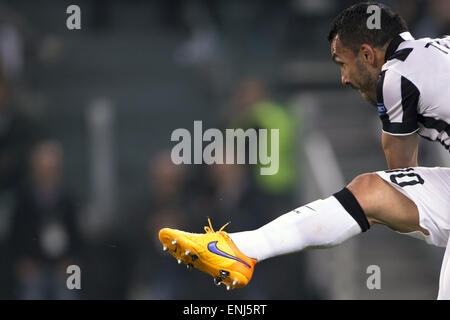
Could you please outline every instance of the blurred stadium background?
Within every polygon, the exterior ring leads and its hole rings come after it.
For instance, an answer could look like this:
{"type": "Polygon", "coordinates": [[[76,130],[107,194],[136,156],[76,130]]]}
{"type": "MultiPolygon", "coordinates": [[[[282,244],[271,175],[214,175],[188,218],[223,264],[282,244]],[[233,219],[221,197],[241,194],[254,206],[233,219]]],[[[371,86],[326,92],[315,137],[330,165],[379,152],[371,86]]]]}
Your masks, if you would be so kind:
{"type": "MultiPolygon", "coordinates": [[[[230,292],[214,286],[212,279],[197,271],[189,273],[161,250],[156,234],[165,225],[202,233],[208,215],[217,229],[231,219],[230,232],[253,229],[306,202],[330,195],[360,173],[386,169],[380,142],[380,126],[377,114],[357,93],[341,86],[338,68],[332,64],[326,37],[331,20],[338,12],[357,1],[309,0],[257,1],[220,0],[110,1],[79,0],[74,2],[52,0],[34,1],[0,1],[0,203],[0,298],[7,299],[436,299],[443,250],[377,226],[337,248],[319,251],[308,251],[272,259],[258,265],[250,286],[230,292]],[[276,176],[262,177],[257,175],[254,166],[232,165],[172,165],[170,133],[177,128],[193,129],[193,120],[202,120],[204,128],[256,127],[261,128],[280,128],[280,171],[276,176]],[[80,265],[83,290],[68,290],[66,269],[69,264],[80,265]],[[66,29],[66,7],[76,3],[81,9],[81,30],[66,29]],[[381,267],[381,290],[369,290],[366,285],[370,264],[381,267]]],[[[381,2],[390,5],[406,18],[414,37],[450,34],[450,0],[393,0],[381,2]]],[[[422,141],[421,165],[449,166],[449,158],[440,145],[422,141]]]]}

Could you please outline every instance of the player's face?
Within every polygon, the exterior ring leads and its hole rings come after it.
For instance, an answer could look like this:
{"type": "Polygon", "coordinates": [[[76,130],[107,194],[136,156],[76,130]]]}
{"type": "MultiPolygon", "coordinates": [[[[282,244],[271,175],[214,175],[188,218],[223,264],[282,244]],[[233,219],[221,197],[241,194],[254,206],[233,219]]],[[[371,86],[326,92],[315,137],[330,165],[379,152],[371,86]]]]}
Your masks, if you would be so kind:
{"type": "Polygon", "coordinates": [[[342,84],[351,86],[354,89],[359,91],[362,97],[370,103],[376,106],[376,87],[379,71],[368,65],[366,59],[363,59],[361,51],[356,54],[354,51],[344,46],[336,35],[331,44],[331,54],[334,62],[340,67],[341,73],[341,80],[342,84]]]}

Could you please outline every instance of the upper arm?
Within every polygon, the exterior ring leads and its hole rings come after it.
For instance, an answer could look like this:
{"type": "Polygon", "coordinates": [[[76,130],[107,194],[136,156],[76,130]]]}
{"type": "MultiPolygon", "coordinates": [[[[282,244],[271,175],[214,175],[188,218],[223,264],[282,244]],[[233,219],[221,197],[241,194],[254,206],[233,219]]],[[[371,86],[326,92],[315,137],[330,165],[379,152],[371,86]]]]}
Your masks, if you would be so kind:
{"type": "Polygon", "coordinates": [[[417,121],[417,113],[420,95],[418,88],[408,79],[393,70],[387,70],[382,72],[379,78],[377,86],[377,101],[378,111],[383,127],[383,131],[392,135],[409,135],[415,132],[419,129],[417,121]]]}
{"type": "Polygon", "coordinates": [[[418,165],[417,161],[418,147],[418,137],[415,133],[418,129],[417,113],[420,96],[419,90],[410,80],[393,70],[382,71],[377,86],[377,102],[379,115],[382,122],[383,130],[382,140],[383,144],[383,149],[390,169],[410,167],[418,165]]]}

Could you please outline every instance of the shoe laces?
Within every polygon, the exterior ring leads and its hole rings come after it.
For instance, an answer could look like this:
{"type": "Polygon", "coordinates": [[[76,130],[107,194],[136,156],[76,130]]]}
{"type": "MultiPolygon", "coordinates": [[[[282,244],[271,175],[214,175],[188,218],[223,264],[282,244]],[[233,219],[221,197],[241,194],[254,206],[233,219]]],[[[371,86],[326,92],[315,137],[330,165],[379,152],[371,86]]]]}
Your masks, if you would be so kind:
{"type": "MultiPolygon", "coordinates": [[[[211,221],[209,217],[208,218],[209,227],[207,226],[204,227],[205,232],[208,233],[215,233],[214,229],[213,229],[211,221]]],[[[231,223],[229,222],[228,222],[220,228],[218,232],[222,232],[225,227],[229,224],[231,223]]]]}

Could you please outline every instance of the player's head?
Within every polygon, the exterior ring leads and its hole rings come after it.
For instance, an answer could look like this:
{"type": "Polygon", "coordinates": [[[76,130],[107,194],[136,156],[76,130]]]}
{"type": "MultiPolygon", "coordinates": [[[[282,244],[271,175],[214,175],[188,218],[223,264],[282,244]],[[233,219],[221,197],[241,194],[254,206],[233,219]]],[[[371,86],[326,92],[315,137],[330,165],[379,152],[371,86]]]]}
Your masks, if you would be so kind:
{"type": "Polygon", "coordinates": [[[360,92],[362,96],[372,104],[376,104],[376,85],[379,73],[384,62],[384,57],[386,49],[392,39],[399,34],[408,30],[405,20],[385,5],[373,2],[366,2],[356,4],[344,10],[333,20],[328,37],[331,47],[331,52],[333,60],[338,64],[341,70],[341,80],[343,84],[349,85],[360,92]],[[379,28],[371,26],[368,22],[375,13],[367,8],[374,5],[379,8],[379,28]]]}

